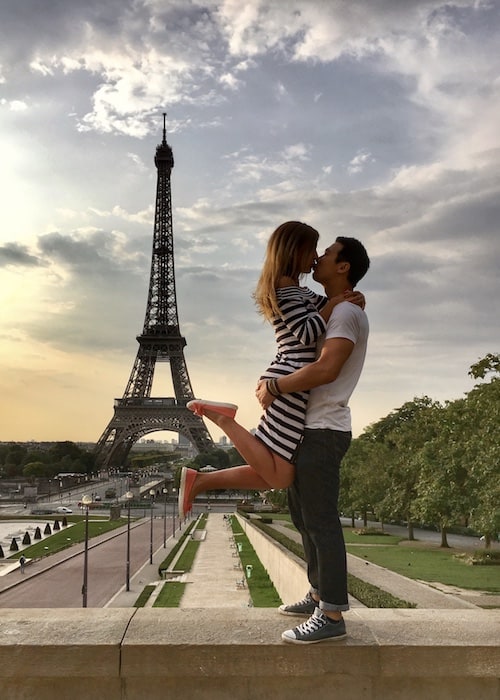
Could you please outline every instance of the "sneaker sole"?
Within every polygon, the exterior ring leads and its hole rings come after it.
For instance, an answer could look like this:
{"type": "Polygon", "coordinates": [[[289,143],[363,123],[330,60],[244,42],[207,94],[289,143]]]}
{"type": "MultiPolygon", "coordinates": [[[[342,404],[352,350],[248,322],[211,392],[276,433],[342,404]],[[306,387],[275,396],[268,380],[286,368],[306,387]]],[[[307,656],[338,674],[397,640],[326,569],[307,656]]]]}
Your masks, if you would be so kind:
{"type": "Polygon", "coordinates": [[[290,611],[284,610],[280,608],[278,608],[280,614],[290,616],[303,616],[310,617],[314,612],[314,608],[309,611],[290,611]]]}
{"type": "Polygon", "coordinates": [[[317,639],[311,640],[302,640],[294,638],[294,639],[288,637],[284,634],[282,634],[282,641],[287,643],[300,644],[311,644],[323,642],[329,642],[341,640],[347,638],[347,632],[346,634],[317,639]]]}
{"type": "Polygon", "coordinates": [[[199,399],[201,400],[195,400],[189,401],[186,405],[187,408],[199,416],[205,416],[204,409],[205,408],[212,411],[217,414],[231,418],[234,418],[238,409],[237,405],[229,403],[207,401],[199,399]]]}
{"type": "Polygon", "coordinates": [[[184,511],[184,498],[186,487],[187,469],[183,468],[181,472],[181,476],[179,488],[178,501],[178,507],[179,517],[182,521],[185,518],[186,514],[184,511]]]}

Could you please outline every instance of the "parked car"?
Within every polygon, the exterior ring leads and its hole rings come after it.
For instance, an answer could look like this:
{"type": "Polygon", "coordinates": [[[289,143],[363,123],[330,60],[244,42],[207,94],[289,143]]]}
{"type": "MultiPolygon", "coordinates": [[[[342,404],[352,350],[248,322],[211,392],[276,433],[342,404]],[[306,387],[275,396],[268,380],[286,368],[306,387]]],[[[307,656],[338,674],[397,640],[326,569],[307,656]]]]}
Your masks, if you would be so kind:
{"type": "Polygon", "coordinates": [[[60,506],[56,508],[56,511],[57,513],[70,514],[73,512],[70,508],[62,506],[60,506]]]}
{"type": "Polygon", "coordinates": [[[103,501],[102,500],[101,496],[100,495],[96,495],[94,498],[94,501],[99,502],[103,501]]]}

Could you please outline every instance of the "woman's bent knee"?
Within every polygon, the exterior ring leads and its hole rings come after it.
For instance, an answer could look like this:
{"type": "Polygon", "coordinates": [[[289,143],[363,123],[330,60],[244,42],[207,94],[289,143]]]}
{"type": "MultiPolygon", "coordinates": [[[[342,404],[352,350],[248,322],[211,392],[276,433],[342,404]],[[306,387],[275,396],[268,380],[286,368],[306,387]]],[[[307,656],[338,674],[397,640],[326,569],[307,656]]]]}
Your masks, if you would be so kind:
{"type": "Polygon", "coordinates": [[[295,476],[295,469],[293,465],[283,461],[280,465],[276,465],[275,473],[269,481],[272,488],[283,489],[288,488],[293,483],[295,476]]]}

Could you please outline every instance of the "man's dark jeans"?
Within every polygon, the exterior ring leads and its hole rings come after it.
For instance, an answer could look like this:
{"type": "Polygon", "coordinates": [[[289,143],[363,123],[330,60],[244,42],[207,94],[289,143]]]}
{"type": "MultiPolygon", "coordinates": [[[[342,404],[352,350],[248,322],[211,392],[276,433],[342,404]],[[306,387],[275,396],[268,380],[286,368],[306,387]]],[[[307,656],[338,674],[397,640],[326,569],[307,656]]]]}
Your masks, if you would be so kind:
{"type": "Polygon", "coordinates": [[[296,470],[295,480],[288,490],[289,507],[293,523],[301,534],[307,562],[308,577],[312,592],[319,593],[321,609],[343,611],[349,609],[347,590],[347,573],[345,545],[338,510],[340,464],[351,443],[351,433],[324,429],[306,429],[300,446],[295,464],[296,470]]]}

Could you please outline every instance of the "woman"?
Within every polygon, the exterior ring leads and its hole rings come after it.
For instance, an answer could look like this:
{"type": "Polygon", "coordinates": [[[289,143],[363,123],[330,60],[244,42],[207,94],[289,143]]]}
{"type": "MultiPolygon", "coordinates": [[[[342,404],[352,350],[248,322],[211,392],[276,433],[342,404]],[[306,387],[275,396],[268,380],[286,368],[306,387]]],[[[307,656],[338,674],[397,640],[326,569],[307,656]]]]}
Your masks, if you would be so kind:
{"type": "MultiPolygon", "coordinates": [[[[325,330],[327,321],[335,305],[346,300],[363,305],[364,297],[361,293],[351,292],[329,299],[299,285],[301,277],[311,271],[317,258],[318,232],[307,224],[291,221],[280,225],[270,237],[263,267],[254,296],[259,311],[274,327],[277,345],[276,357],[261,378],[268,381],[269,390],[273,393],[273,382],[315,360],[317,341],[325,330]]],[[[196,414],[208,418],[224,431],[248,464],[204,475],[186,468],[182,468],[179,494],[179,511],[182,518],[190,510],[192,502],[198,493],[209,490],[230,488],[253,489],[286,488],[292,483],[294,476],[293,459],[303,433],[308,396],[308,391],[280,395],[276,390],[276,398],[262,417],[254,436],[235,421],[237,405],[199,400],[190,401],[186,406],[196,414]]]]}

